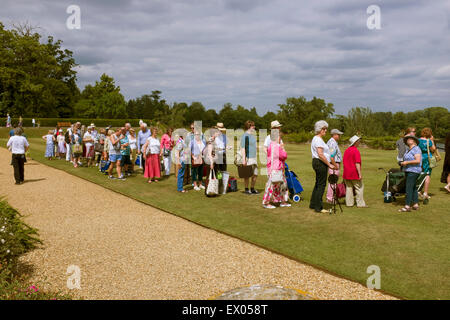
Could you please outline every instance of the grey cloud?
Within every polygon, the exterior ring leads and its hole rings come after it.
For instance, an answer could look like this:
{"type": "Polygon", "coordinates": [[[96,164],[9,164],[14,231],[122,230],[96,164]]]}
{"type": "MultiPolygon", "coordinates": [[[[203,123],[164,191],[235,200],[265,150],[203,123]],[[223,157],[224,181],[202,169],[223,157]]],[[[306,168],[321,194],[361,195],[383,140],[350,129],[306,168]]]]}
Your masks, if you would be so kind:
{"type": "Polygon", "coordinates": [[[2,0],[1,22],[28,20],[42,27],[45,33],[63,40],[63,46],[73,51],[75,59],[79,63],[78,84],[81,89],[88,83],[94,83],[104,72],[113,76],[127,98],[133,98],[159,88],[168,101],[201,101],[208,107],[220,108],[226,102],[256,107],[260,115],[268,110],[273,110],[289,96],[320,97],[335,104],[337,113],[345,113],[352,106],[369,106],[376,110],[396,110],[435,105],[446,105],[450,99],[448,71],[450,46],[450,8],[445,0],[425,1],[415,0],[377,1],[382,11],[382,30],[373,31],[366,28],[366,9],[373,1],[350,0],[337,2],[330,0],[317,1],[261,0],[177,0],[77,1],[82,11],[82,30],[68,30],[65,26],[67,5],[73,4],[71,0],[30,2],[23,0],[2,0]]]}
{"type": "Polygon", "coordinates": [[[224,7],[228,9],[241,11],[243,12],[247,12],[252,10],[257,7],[262,6],[270,2],[270,0],[222,0],[224,3],[224,7]]]}

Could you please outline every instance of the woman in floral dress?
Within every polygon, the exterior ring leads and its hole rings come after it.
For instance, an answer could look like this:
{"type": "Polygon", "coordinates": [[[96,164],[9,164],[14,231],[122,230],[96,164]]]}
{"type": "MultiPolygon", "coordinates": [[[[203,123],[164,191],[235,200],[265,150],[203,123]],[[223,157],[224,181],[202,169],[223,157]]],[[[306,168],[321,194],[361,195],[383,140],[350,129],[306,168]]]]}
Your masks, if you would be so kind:
{"type": "Polygon", "coordinates": [[[289,194],[286,179],[284,174],[285,162],[287,158],[287,154],[282,144],[280,144],[281,139],[279,135],[273,138],[268,149],[267,154],[267,166],[268,180],[266,184],[265,191],[263,198],[263,207],[268,209],[272,209],[277,208],[271,203],[280,203],[280,207],[288,207],[292,206],[288,202],[289,198],[289,194]],[[281,170],[283,174],[283,182],[272,182],[272,174],[275,170],[281,170]]]}

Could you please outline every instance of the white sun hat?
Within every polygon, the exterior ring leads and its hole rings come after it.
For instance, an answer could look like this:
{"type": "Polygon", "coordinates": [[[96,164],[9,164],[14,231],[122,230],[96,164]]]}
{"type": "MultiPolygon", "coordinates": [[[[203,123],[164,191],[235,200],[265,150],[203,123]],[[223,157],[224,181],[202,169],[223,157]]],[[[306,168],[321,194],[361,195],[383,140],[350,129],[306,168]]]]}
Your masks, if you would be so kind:
{"type": "Polygon", "coordinates": [[[354,145],[354,142],[355,144],[358,140],[362,139],[361,138],[355,135],[351,137],[349,141],[350,142],[350,146],[354,145]]]}
{"type": "Polygon", "coordinates": [[[279,121],[275,120],[276,121],[272,121],[271,124],[271,128],[278,128],[282,126],[279,121]]]}

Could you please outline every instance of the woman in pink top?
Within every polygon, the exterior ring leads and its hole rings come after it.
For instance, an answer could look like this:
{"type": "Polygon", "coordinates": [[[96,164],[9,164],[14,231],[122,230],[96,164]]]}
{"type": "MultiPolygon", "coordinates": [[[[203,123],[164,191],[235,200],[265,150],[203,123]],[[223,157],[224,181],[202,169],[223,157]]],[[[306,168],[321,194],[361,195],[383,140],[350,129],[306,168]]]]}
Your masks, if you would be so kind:
{"type": "Polygon", "coordinates": [[[165,171],[165,175],[168,176],[170,175],[170,170],[172,162],[171,156],[171,152],[173,148],[174,144],[174,139],[173,141],[172,134],[173,130],[172,128],[168,128],[165,134],[162,136],[161,141],[161,147],[160,145],[161,152],[160,154],[163,158],[164,167],[165,171]]]}
{"type": "Polygon", "coordinates": [[[288,189],[286,179],[284,175],[285,160],[287,159],[287,154],[282,144],[280,146],[280,137],[278,136],[275,141],[271,141],[267,153],[267,166],[268,180],[266,184],[265,191],[263,198],[263,207],[268,209],[272,209],[277,208],[270,203],[281,203],[279,207],[288,207],[292,206],[288,203],[289,197],[288,189]],[[274,170],[281,170],[283,174],[283,182],[272,182],[272,174],[274,170]]]}

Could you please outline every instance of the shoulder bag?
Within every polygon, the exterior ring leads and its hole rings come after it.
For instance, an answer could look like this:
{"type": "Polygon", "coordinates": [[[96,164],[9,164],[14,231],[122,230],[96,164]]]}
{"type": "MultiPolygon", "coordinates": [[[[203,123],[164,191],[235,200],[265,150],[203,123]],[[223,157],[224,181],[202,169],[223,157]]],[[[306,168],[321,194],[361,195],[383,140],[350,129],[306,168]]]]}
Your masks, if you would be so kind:
{"type": "Polygon", "coordinates": [[[206,191],[206,195],[209,196],[213,196],[218,195],[219,191],[219,181],[216,177],[215,172],[214,170],[210,170],[208,185],[206,191]]]}
{"type": "Polygon", "coordinates": [[[434,168],[437,167],[437,162],[436,158],[431,156],[429,148],[429,142],[427,141],[429,141],[427,138],[426,142],[427,146],[427,150],[428,156],[429,166],[430,168],[434,168]]]}
{"type": "Polygon", "coordinates": [[[164,144],[163,151],[163,157],[170,157],[170,150],[166,149],[164,144]]]}

